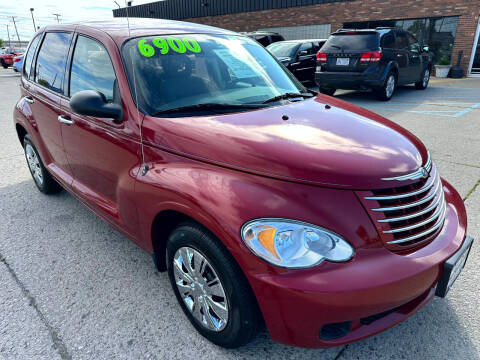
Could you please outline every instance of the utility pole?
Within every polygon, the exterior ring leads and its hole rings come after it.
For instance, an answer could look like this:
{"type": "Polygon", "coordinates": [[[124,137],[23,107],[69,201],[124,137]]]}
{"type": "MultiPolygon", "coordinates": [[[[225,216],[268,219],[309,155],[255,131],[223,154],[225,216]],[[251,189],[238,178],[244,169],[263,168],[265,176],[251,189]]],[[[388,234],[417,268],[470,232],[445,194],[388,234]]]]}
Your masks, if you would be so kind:
{"type": "Polygon", "coordinates": [[[21,46],[21,44],[18,32],[16,25],[15,18],[18,16],[9,16],[12,20],[14,24],[15,29],[18,41],[18,46],[21,46]]]}
{"type": "Polygon", "coordinates": [[[7,28],[8,44],[9,49],[11,46],[11,44],[9,32],[9,26],[10,25],[6,24],[7,28]]]}
{"type": "Polygon", "coordinates": [[[55,13],[52,15],[56,16],[57,22],[58,24],[59,22],[59,18],[61,15],[62,14],[55,13]]]}
{"type": "Polygon", "coordinates": [[[30,8],[30,10],[32,18],[34,28],[34,32],[38,31],[37,30],[35,22],[33,13],[34,9],[35,8],[30,8]]]}

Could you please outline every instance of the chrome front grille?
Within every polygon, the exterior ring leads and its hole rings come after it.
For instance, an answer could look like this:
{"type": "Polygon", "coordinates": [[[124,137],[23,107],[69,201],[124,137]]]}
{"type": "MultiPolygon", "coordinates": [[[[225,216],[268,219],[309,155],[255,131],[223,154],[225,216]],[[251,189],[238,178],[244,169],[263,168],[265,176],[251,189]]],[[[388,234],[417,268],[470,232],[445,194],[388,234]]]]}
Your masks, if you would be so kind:
{"type": "Polygon", "coordinates": [[[367,192],[360,192],[361,199],[375,223],[384,243],[389,247],[401,250],[429,241],[442,227],[445,219],[446,205],[441,179],[435,166],[428,164],[430,173],[427,179],[421,179],[410,185],[367,192]]]}

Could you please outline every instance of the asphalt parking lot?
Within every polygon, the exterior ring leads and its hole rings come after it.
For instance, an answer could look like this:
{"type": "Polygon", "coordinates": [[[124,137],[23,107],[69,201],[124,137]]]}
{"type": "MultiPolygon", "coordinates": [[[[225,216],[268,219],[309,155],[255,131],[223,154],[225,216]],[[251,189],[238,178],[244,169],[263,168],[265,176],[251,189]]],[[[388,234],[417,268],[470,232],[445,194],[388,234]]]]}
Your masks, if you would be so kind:
{"type": "MultiPolygon", "coordinates": [[[[406,321],[379,335],[347,346],[329,349],[300,349],[273,343],[265,331],[250,344],[240,349],[226,350],[211,344],[198,335],[185,317],[175,299],[166,275],[155,270],[150,256],[106,224],[66,192],[47,197],[38,192],[31,178],[12,123],[12,110],[19,96],[19,76],[10,69],[0,70],[0,359],[195,359],[237,359],[252,358],[265,359],[480,359],[480,244],[474,246],[467,266],[446,299],[436,299],[406,321]]],[[[426,143],[443,177],[453,184],[464,198],[469,218],[468,233],[480,242],[480,79],[434,80],[426,91],[418,91],[411,87],[399,88],[391,102],[381,103],[370,94],[354,92],[338,92],[338,97],[376,111],[410,130],[426,143]]]]}

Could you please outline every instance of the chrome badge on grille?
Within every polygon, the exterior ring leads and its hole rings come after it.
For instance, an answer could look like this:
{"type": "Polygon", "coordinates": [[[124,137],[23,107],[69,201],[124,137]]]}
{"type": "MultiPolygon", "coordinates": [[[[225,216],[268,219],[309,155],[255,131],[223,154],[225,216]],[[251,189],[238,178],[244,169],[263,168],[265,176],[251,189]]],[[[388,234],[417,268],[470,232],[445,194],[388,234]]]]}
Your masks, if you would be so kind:
{"type": "Polygon", "coordinates": [[[428,177],[432,167],[432,163],[429,151],[427,161],[425,165],[414,172],[404,175],[395,177],[383,178],[381,179],[389,181],[393,180],[401,181],[408,180],[414,180],[424,178],[424,179],[428,177]]]}

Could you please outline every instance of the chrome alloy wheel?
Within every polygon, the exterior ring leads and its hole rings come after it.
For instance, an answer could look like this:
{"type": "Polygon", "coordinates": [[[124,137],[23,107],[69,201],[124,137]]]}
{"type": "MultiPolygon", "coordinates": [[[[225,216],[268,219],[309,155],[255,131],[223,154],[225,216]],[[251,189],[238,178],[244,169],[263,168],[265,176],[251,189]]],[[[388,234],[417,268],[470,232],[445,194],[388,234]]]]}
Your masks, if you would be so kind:
{"type": "Polygon", "coordinates": [[[34,149],[31,145],[27,143],[25,147],[26,156],[28,165],[31,172],[35,181],[36,181],[38,185],[42,185],[43,183],[43,176],[41,167],[39,159],[34,149]]]}
{"type": "Polygon", "coordinates": [[[197,320],[207,329],[218,332],[224,329],[227,324],[229,316],[228,304],[224,289],[222,284],[214,269],[207,259],[198,251],[189,247],[181,247],[176,251],[173,261],[173,266],[175,281],[179,292],[188,309],[197,320]]]}
{"type": "Polygon", "coordinates": [[[426,88],[429,82],[430,76],[430,72],[427,68],[424,73],[423,82],[423,87],[425,87],[426,88]]]}
{"type": "Polygon", "coordinates": [[[386,97],[389,98],[392,96],[395,88],[395,79],[394,75],[390,75],[387,81],[387,83],[385,93],[386,97]]]}

